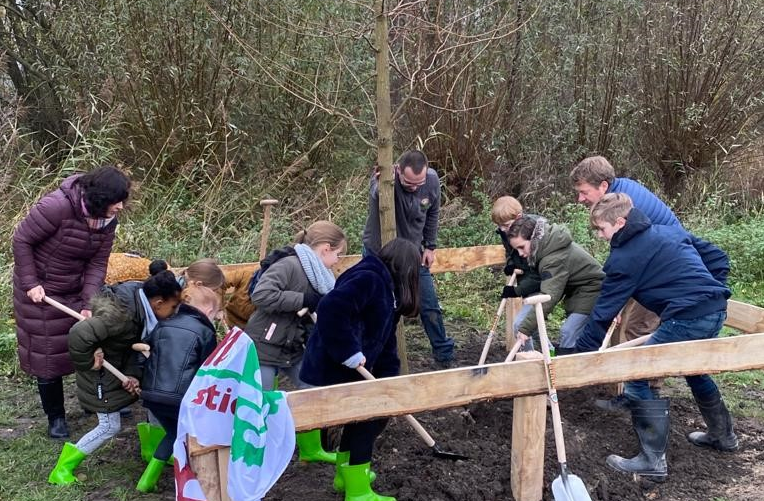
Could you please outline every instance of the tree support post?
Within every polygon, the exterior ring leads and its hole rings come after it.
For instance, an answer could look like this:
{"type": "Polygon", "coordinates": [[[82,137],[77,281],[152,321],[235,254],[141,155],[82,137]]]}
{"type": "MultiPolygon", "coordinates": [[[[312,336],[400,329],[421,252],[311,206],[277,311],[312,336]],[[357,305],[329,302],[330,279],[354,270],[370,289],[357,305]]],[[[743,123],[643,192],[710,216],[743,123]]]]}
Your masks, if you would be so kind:
{"type": "MultiPolygon", "coordinates": [[[[517,501],[541,501],[543,488],[544,458],[546,422],[546,407],[547,395],[541,394],[514,398],[513,405],[512,440],[511,455],[511,487],[513,498],[517,501]]],[[[542,354],[535,352],[521,352],[517,354],[516,360],[527,360],[542,359],[542,354]]]]}

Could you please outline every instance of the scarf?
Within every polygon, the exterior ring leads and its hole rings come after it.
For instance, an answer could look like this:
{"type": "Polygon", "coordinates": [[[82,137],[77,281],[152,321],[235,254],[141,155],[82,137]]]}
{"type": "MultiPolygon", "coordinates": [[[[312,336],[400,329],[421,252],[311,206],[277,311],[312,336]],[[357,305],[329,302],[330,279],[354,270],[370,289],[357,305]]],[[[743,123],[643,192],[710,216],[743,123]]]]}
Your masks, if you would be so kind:
{"type": "Polygon", "coordinates": [[[86,222],[88,226],[91,230],[100,230],[104,228],[110,224],[114,218],[114,216],[107,218],[97,218],[91,217],[87,209],[83,199],[81,199],[81,206],[86,222]]]}
{"type": "Polygon", "coordinates": [[[144,340],[153,329],[157,325],[158,321],[144,292],[143,289],[139,289],[139,297],[143,308],[145,313],[145,320],[143,330],[141,336],[141,340],[144,340]]]}
{"type": "Polygon", "coordinates": [[[300,261],[302,267],[311,285],[319,294],[324,295],[333,289],[335,284],[335,278],[332,272],[323,263],[310,246],[303,244],[296,244],[294,249],[300,261]]]}

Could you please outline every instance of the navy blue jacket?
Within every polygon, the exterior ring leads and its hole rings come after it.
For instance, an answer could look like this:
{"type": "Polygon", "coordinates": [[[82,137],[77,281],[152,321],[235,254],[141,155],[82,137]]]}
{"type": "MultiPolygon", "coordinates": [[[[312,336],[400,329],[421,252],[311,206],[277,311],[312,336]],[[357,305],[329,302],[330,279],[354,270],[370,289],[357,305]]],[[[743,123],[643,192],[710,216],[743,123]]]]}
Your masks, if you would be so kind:
{"type": "Polygon", "coordinates": [[[709,314],[726,310],[730,290],[712,277],[695,248],[689,235],[680,227],[653,225],[639,209],[633,208],[629,214],[625,226],[613,235],[610,254],[603,268],[606,274],[600,295],[590,315],[589,320],[576,345],[577,351],[593,351],[599,348],[609,325],[631,296],[641,305],[659,315],[662,321],[673,319],[693,319],[709,314]]]}
{"type": "Polygon", "coordinates": [[[356,370],[345,367],[342,363],[356,353],[362,352],[366,359],[365,367],[377,377],[388,377],[398,375],[400,367],[395,334],[399,316],[395,311],[396,305],[393,280],[385,264],[375,255],[367,255],[357,264],[340,275],[333,290],[323,297],[317,309],[317,323],[308,340],[299,378],[308,384],[322,386],[361,380],[361,376],[356,370]]]}
{"type": "Polygon", "coordinates": [[[151,348],[141,383],[141,396],[144,401],[173,406],[179,406],[184,395],[194,377],[204,361],[214,350],[217,344],[214,327],[206,316],[190,305],[181,304],[177,314],[165,320],[161,320],[145,340],[151,348]]]}
{"type": "MultiPolygon", "coordinates": [[[[615,178],[614,182],[608,188],[607,193],[626,193],[632,200],[634,207],[640,210],[650,221],[654,225],[662,225],[682,227],[677,217],[667,205],[643,185],[633,180],[626,178],[615,178]]],[[[730,268],[728,256],[719,248],[707,241],[703,240],[688,232],[692,242],[712,276],[718,281],[725,285],[730,268]]]]}

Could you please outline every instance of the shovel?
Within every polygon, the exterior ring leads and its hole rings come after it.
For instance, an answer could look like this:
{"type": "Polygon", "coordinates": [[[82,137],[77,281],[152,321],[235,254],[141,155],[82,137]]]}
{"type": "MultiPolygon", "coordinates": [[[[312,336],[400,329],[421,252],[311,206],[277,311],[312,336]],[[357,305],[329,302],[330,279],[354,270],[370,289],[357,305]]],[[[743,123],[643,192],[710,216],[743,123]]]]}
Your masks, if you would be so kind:
{"type": "MultiPolygon", "coordinates": [[[[496,314],[492,323],[490,330],[479,359],[478,365],[484,365],[490,346],[495,335],[495,331],[499,321],[507,303],[507,298],[502,298],[496,314]]],[[[516,275],[514,272],[507,281],[507,285],[511,286],[515,283],[516,275]]]]}
{"type": "MultiPolygon", "coordinates": [[[[469,460],[468,456],[463,455],[442,450],[432,437],[416,419],[412,415],[408,414],[404,416],[404,417],[424,441],[431,449],[434,457],[452,460],[469,460]]],[[[356,369],[366,380],[375,380],[374,376],[364,367],[359,365],[356,369]]]]}
{"type": "MultiPolygon", "coordinates": [[[[85,320],[86,317],[68,307],[53,299],[46,296],[42,300],[59,310],[70,315],[78,320],[85,320]]],[[[123,383],[129,379],[120,371],[107,361],[104,359],[102,362],[102,367],[116,377],[123,383]]]]}
{"type": "Polygon", "coordinates": [[[553,425],[557,454],[561,469],[561,474],[552,482],[552,490],[555,501],[591,501],[591,498],[582,480],[568,470],[558,398],[555,386],[556,377],[549,350],[549,346],[544,317],[542,303],[551,300],[550,295],[537,295],[525,299],[524,304],[535,305],[535,310],[546,372],[547,384],[551,405],[553,425]]]}

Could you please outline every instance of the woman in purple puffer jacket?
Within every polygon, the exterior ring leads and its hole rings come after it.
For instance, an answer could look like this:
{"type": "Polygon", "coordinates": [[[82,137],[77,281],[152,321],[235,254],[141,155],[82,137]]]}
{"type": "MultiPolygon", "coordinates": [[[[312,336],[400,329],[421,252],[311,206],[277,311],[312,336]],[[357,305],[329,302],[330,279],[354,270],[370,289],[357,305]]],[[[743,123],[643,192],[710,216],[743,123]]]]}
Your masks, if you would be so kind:
{"type": "Polygon", "coordinates": [[[15,319],[17,327],[18,351],[21,368],[30,375],[36,377],[43,409],[48,418],[48,433],[51,438],[68,438],[69,434],[65,419],[62,376],[73,373],[74,369],[68,353],[67,334],[76,320],[42,301],[47,295],[89,318],[88,302],[103,284],[117,224],[116,216],[129,196],[130,180],[124,173],[112,166],[103,166],[83,175],[73,175],[64,180],[59,189],[46,195],[31,208],[28,215],[18,225],[13,236],[14,271],[13,275],[15,319]]]}

